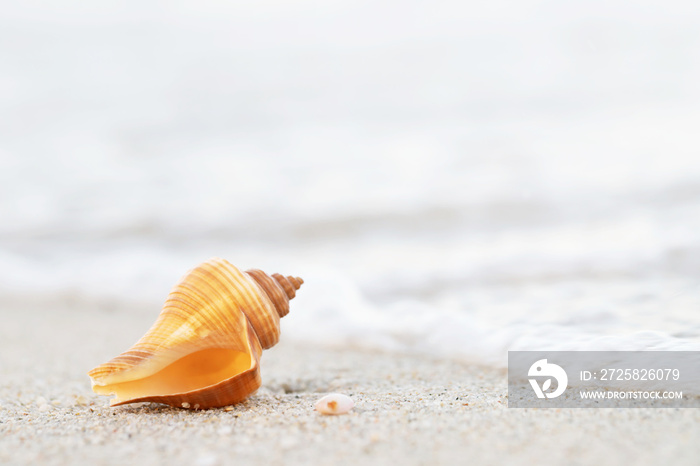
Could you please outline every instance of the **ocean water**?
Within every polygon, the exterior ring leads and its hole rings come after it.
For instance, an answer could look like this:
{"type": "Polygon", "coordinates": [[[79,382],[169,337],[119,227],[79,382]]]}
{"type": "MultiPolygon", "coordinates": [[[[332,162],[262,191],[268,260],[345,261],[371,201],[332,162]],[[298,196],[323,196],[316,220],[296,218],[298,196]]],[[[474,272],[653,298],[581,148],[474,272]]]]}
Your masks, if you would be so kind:
{"type": "Polygon", "coordinates": [[[56,301],[93,306],[96,313],[115,308],[152,309],[154,319],[171,285],[190,267],[217,255],[238,266],[301,276],[306,280],[283,323],[283,338],[308,343],[408,351],[504,367],[507,349],[700,349],[700,58],[700,6],[695,2],[588,2],[584,5],[543,2],[258,2],[185,2],[174,5],[131,1],[108,4],[24,2],[3,6],[0,27],[0,302],[50,304],[56,301]]]}

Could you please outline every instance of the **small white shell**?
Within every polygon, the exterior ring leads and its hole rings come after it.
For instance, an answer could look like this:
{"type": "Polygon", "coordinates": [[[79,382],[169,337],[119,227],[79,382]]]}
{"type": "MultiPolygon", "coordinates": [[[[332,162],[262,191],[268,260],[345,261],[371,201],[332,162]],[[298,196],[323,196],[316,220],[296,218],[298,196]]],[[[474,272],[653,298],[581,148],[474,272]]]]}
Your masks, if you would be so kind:
{"type": "Polygon", "coordinates": [[[329,415],[333,415],[344,414],[348,412],[353,408],[354,404],[353,400],[347,395],[336,393],[331,393],[318,400],[315,405],[315,409],[322,414],[329,415]]]}

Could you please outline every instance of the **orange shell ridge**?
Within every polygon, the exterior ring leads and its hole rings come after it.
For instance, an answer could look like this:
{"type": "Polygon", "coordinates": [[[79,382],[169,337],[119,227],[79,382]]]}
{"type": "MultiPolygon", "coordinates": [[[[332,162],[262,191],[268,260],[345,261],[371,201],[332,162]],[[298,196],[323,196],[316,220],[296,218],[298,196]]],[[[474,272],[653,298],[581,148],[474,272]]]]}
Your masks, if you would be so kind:
{"type": "Polygon", "coordinates": [[[279,340],[280,330],[279,319],[289,312],[289,302],[303,283],[303,279],[275,274],[271,276],[257,269],[242,272],[225,260],[215,258],[199,265],[190,271],[173,287],[156,321],[144,336],[128,350],[89,372],[95,393],[117,396],[110,402],[112,406],[130,403],[151,401],[184,408],[203,409],[230,405],[242,401],[261,387],[260,358],[263,350],[274,346],[279,340]]]}

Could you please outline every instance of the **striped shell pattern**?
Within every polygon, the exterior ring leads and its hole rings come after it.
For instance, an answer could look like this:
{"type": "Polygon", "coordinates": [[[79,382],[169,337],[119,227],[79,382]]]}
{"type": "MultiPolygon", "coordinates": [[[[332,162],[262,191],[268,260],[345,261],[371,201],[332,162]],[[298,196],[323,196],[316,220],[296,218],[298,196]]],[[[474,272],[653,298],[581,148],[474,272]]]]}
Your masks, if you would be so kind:
{"type": "Polygon", "coordinates": [[[280,318],[289,313],[289,301],[303,282],[300,278],[269,275],[257,269],[242,272],[225,260],[216,258],[200,264],[190,271],[173,287],[156,321],[148,332],[128,350],[89,372],[95,393],[117,396],[110,402],[112,406],[129,403],[151,401],[184,408],[201,409],[225,406],[240,402],[257,390],[261,384],[259,364],[262,351],[275,345],[280,337],[280,318]]]}

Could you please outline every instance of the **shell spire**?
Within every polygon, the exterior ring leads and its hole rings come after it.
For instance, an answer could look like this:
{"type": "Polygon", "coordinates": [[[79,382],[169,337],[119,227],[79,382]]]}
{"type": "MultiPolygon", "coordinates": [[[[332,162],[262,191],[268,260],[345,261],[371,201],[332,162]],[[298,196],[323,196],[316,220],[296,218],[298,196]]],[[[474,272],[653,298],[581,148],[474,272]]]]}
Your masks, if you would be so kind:
{"type": "Polygon", "coordinates": [[[153,326],[132,348],[89,372],[95,393],[115,394],[112,405],[146,401],[160,402],[172,406],[197,409],[224,406],[239,402],[255,392],[261,384],[259,365],[262,350],[274,346],[279,340],[280,332],[279,319],[289,313],[289,303],[303,282],[302,278],[288,277],[278,274],[269,275],[257,269],[242,272],[225,260],[216,258],[200,264],[190,271],[174,286],[153,326]]]}
{"type": "Polygon", "coordinates": [[[261,287],[270,298],[275,306],[280,318],[286,316],[289,311],[289,301],[295,297],[297,291],[304,282],[302,278],[290,276],[286,277],[280,274],[275,273],[270,276],[258,269],[252,269],[246,271],[261,287]]]}

